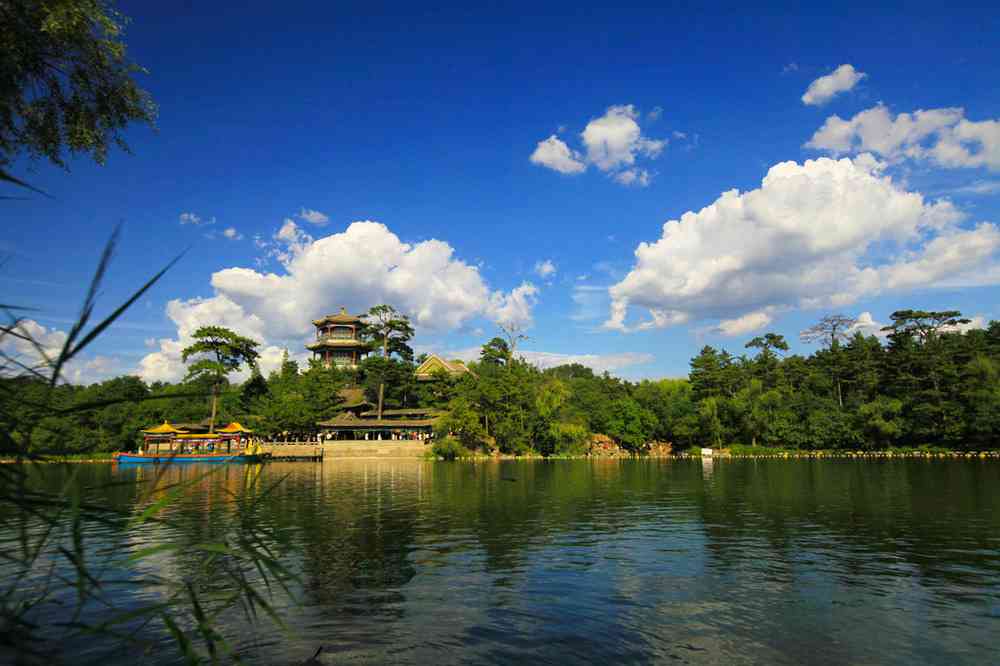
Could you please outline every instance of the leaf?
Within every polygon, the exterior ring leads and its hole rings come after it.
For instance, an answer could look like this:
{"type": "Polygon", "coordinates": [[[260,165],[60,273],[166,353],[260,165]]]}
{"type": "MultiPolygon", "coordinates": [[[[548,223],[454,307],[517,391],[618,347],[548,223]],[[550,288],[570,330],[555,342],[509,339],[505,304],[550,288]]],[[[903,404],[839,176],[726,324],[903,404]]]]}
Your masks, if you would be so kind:
{"type": "MultiPolygon", "coordinates": [[[[49,194],[33,186],[26,182],[15,177],[2,169],[0,169],[0,181],[4,181],[35,192],[49,198],[53,198],[49,194]]],[[[14,198],[12,197],[2,197],[5,198],[14,198]]]]}

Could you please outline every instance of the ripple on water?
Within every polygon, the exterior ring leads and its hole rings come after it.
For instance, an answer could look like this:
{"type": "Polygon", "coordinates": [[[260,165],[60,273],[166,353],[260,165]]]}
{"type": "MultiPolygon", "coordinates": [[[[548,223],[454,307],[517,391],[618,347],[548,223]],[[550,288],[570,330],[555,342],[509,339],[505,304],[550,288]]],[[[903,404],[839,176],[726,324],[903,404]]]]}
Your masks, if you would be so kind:
{"type": "MultiPolygon", "coordinates": [[[[1000,636],[1000,493],[1000,463],[900,461],[861,463],[838,461],[716,461],[707,471],[699,461],[578,461],[459,464],[374,460],[316,464],[275,464],[254,470],[232,467],[199,481],[165,512],[170,522],[128,531],[115,523],[89,526],[90,557],[111,562],[154,545],[223,537],[239,529],[238,500],[283,479],[252,511],[255,524],[266,529],[300,579],[293,591],[301,605],[279,595],[273,600],[295,633],[289,639],[234,617],[223,629],[251,663],[287,663],[305,660],[322,644],[327,662],[494,662],[869,663],[987,663],[1000,636]]],[[[145,470],[117,471],[97,465],[86,483],[100,497],[101,481],[136,480],[143,489],[151,482],[145,470]]],[[[132,574],[187,575],[184,562],[165,552],[132,574]]],[[[161,599],[162,589],[150,583],[121,588],[120,602],[135,605],[161,599]]],[[[128,508],[138,494],[108,490],[102,500],[128,508]]],[[[163,485],[193,478],[191,469],[175,468],[159,480],[163,485]]],[[[55,468],[36,482],[57,487],[66,478],[55,468]]],[[[150,654],[148,663],[172,663],[166,650],[150,654]]],[[[0,547],[9,547],[16,535],[0,532],[0,547]]],[[[87,645],[88,654],[99,655],[100,644],[87,645]]]]}

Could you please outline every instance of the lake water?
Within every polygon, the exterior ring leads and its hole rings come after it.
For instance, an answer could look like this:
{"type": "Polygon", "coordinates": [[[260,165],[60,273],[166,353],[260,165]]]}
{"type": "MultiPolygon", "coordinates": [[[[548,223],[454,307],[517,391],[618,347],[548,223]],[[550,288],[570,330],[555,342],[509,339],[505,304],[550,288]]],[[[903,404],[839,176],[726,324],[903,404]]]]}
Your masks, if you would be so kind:
{"type": "MultiPolygon", "coordinates": [[[[166,551],[146,558],[126,572],[120,560],[152,545],[232,539],[241,529],[239,503],[249,483],[257,499],[250,516],[298,579],[287,594],[278,587],[271,597],[291,631],[278,633],[264,616],[254,627],[236,610],[226,615],[224,634],[250,664],[301,663],[323,645],[323,662],[436,663],[566,662],[835,664],[996,663],[1000,660],[1000,462],[973,460],[605,460],[450,463],[411,461],[329,460],[325,462],[223,467],[189,487],[163,514],[170,523],[129,530],[115,522],[86,526],[88,555],[119,607],[132,608],[162,600],[168,592],[162,583],[141,580],[153,575],[192,582],[207,597],[229,593],[221,569],[208,577],[186,556],[166,551]]],[[[120,468],[109,465],[52,466],[35,471],[33,483],[55,489],[74,473],[92,501],[128,509],[151,483],[161,487],[205,473],[198,466],[175,466],[155,480],[153,467],[120,468]]],[[[161,623],[135,629],[142,646],[127,657],[136,664],[177,663],[161,623]]],[[[97,639],[64,643],[73,663],[106,658],[107,646],[97,639]]],[[[47,609],[40,619],[55,626],[60,611],[47,609]]],[[[10,548],[14,535],[8,522],[2,544],[10,548]]]]}

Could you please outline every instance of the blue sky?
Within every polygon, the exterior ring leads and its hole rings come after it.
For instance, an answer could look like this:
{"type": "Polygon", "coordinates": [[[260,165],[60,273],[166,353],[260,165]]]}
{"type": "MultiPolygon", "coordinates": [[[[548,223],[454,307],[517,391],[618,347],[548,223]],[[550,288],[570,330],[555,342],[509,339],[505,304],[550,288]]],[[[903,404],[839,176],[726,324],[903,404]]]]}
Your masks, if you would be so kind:
{"type": "Polygon", "coordinates": [[[133,20],[126,34],[132,57],[150,71],[140,79],[159,105],[158,130],[137,126],[127,133],[134,154],[113,153],[105,167],[74,159],[69,173],[43,164],[20,162],[18,172],[54,196],[6,203],[0,246],[10,257],[0,276],[0,297],[40,308],[34,319],[55,342],[74,315],[103,242],[119,221],[125,233],[100,304],[109,309],[172,256],[190,247],[182,262],[97,346],[80,382],[111,372],[140,371],[147,379],[178,377],[177,350],[193,326],[216,319],[262,339],[272,361],[284,346],[301,353],[309,320],[344,305],[354,309],[386,300],[410,312],[418,322],[418,347],[462,356],[495,334],[497,320],[512,319],[529,328],[525,350],[545,364],[571,356],[629,378],[684,375],[690,358],[704,343],[740,350],[752,335],[773,329],[798,344],[798,332],[828,312],[867,313],[878,323],[901,307],[958,308],[971,317],[998,318],[1000,191],[1000,56],[1000,11],[906,4],[878,10],[862,5],[801,16],[788,8],[587,7],[576,4],[419,8],[409,4],[356,7],[271,2],[189,7],[130,2],[119,6],[133,20]],[[739,191],[715,210],[689,218],[731,189],[739,191]],[[662,237],[667,220],[682,220],[669,238],[662,237]],[[642,242],[655,245],[643,259],[634,254],[642,242]],[[811,84],[823,77],[816,94],[802,101],[811,84]]]}

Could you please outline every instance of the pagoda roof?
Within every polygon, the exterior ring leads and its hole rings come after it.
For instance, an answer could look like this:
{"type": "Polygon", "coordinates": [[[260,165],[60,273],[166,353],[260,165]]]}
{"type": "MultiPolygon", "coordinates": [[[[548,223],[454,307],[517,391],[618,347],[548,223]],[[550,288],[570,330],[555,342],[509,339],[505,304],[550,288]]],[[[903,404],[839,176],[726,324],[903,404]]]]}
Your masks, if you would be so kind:
{"type": "Polygon", "coordinates": [[[316,320],[313,320],[313,324],[318,327],[326,323],[341,324],[357,324],[362,322],[361,316],[352,315],[347,312],[346,308],[341,307],[340,312],[335,314],[327,315],[316,320]]]}
{"type": "Polygon", "coordinates": [[[345,414],[329,420],[317,422],[317,425],[324,428],[350,430],[381,429],[406,428],[429,428],[434,426],[439,418],[397,420],[391,419],[360,419],[349,414],[345,414]]]}
{"type": "Polygon", "coordinates": [[[164,423],[158,426],[143,430],[142,432],[146,434],[177,434],[186,433],[187,431],[178,428],[170,424],[166,420],[164,423]]]}
{"type": "Polygon", "coordinates": [[[252,433],[253,431],[244,427],[238,422],[233,422],[222,428],[215,431],[218,433],[252,433]]]}
{"type": "MultiPolygon", "coordinates": [[[[409,416],[430,418],[439,416],[443,414],[441,410],[426,408],[404,408],[402,409],[383,409],[382,413],[384,417],[396,417],[409,416]]],[[[361,413],[361,417],[377,417],[378,413],[377,410],[372,410],[361,413]]]]}

